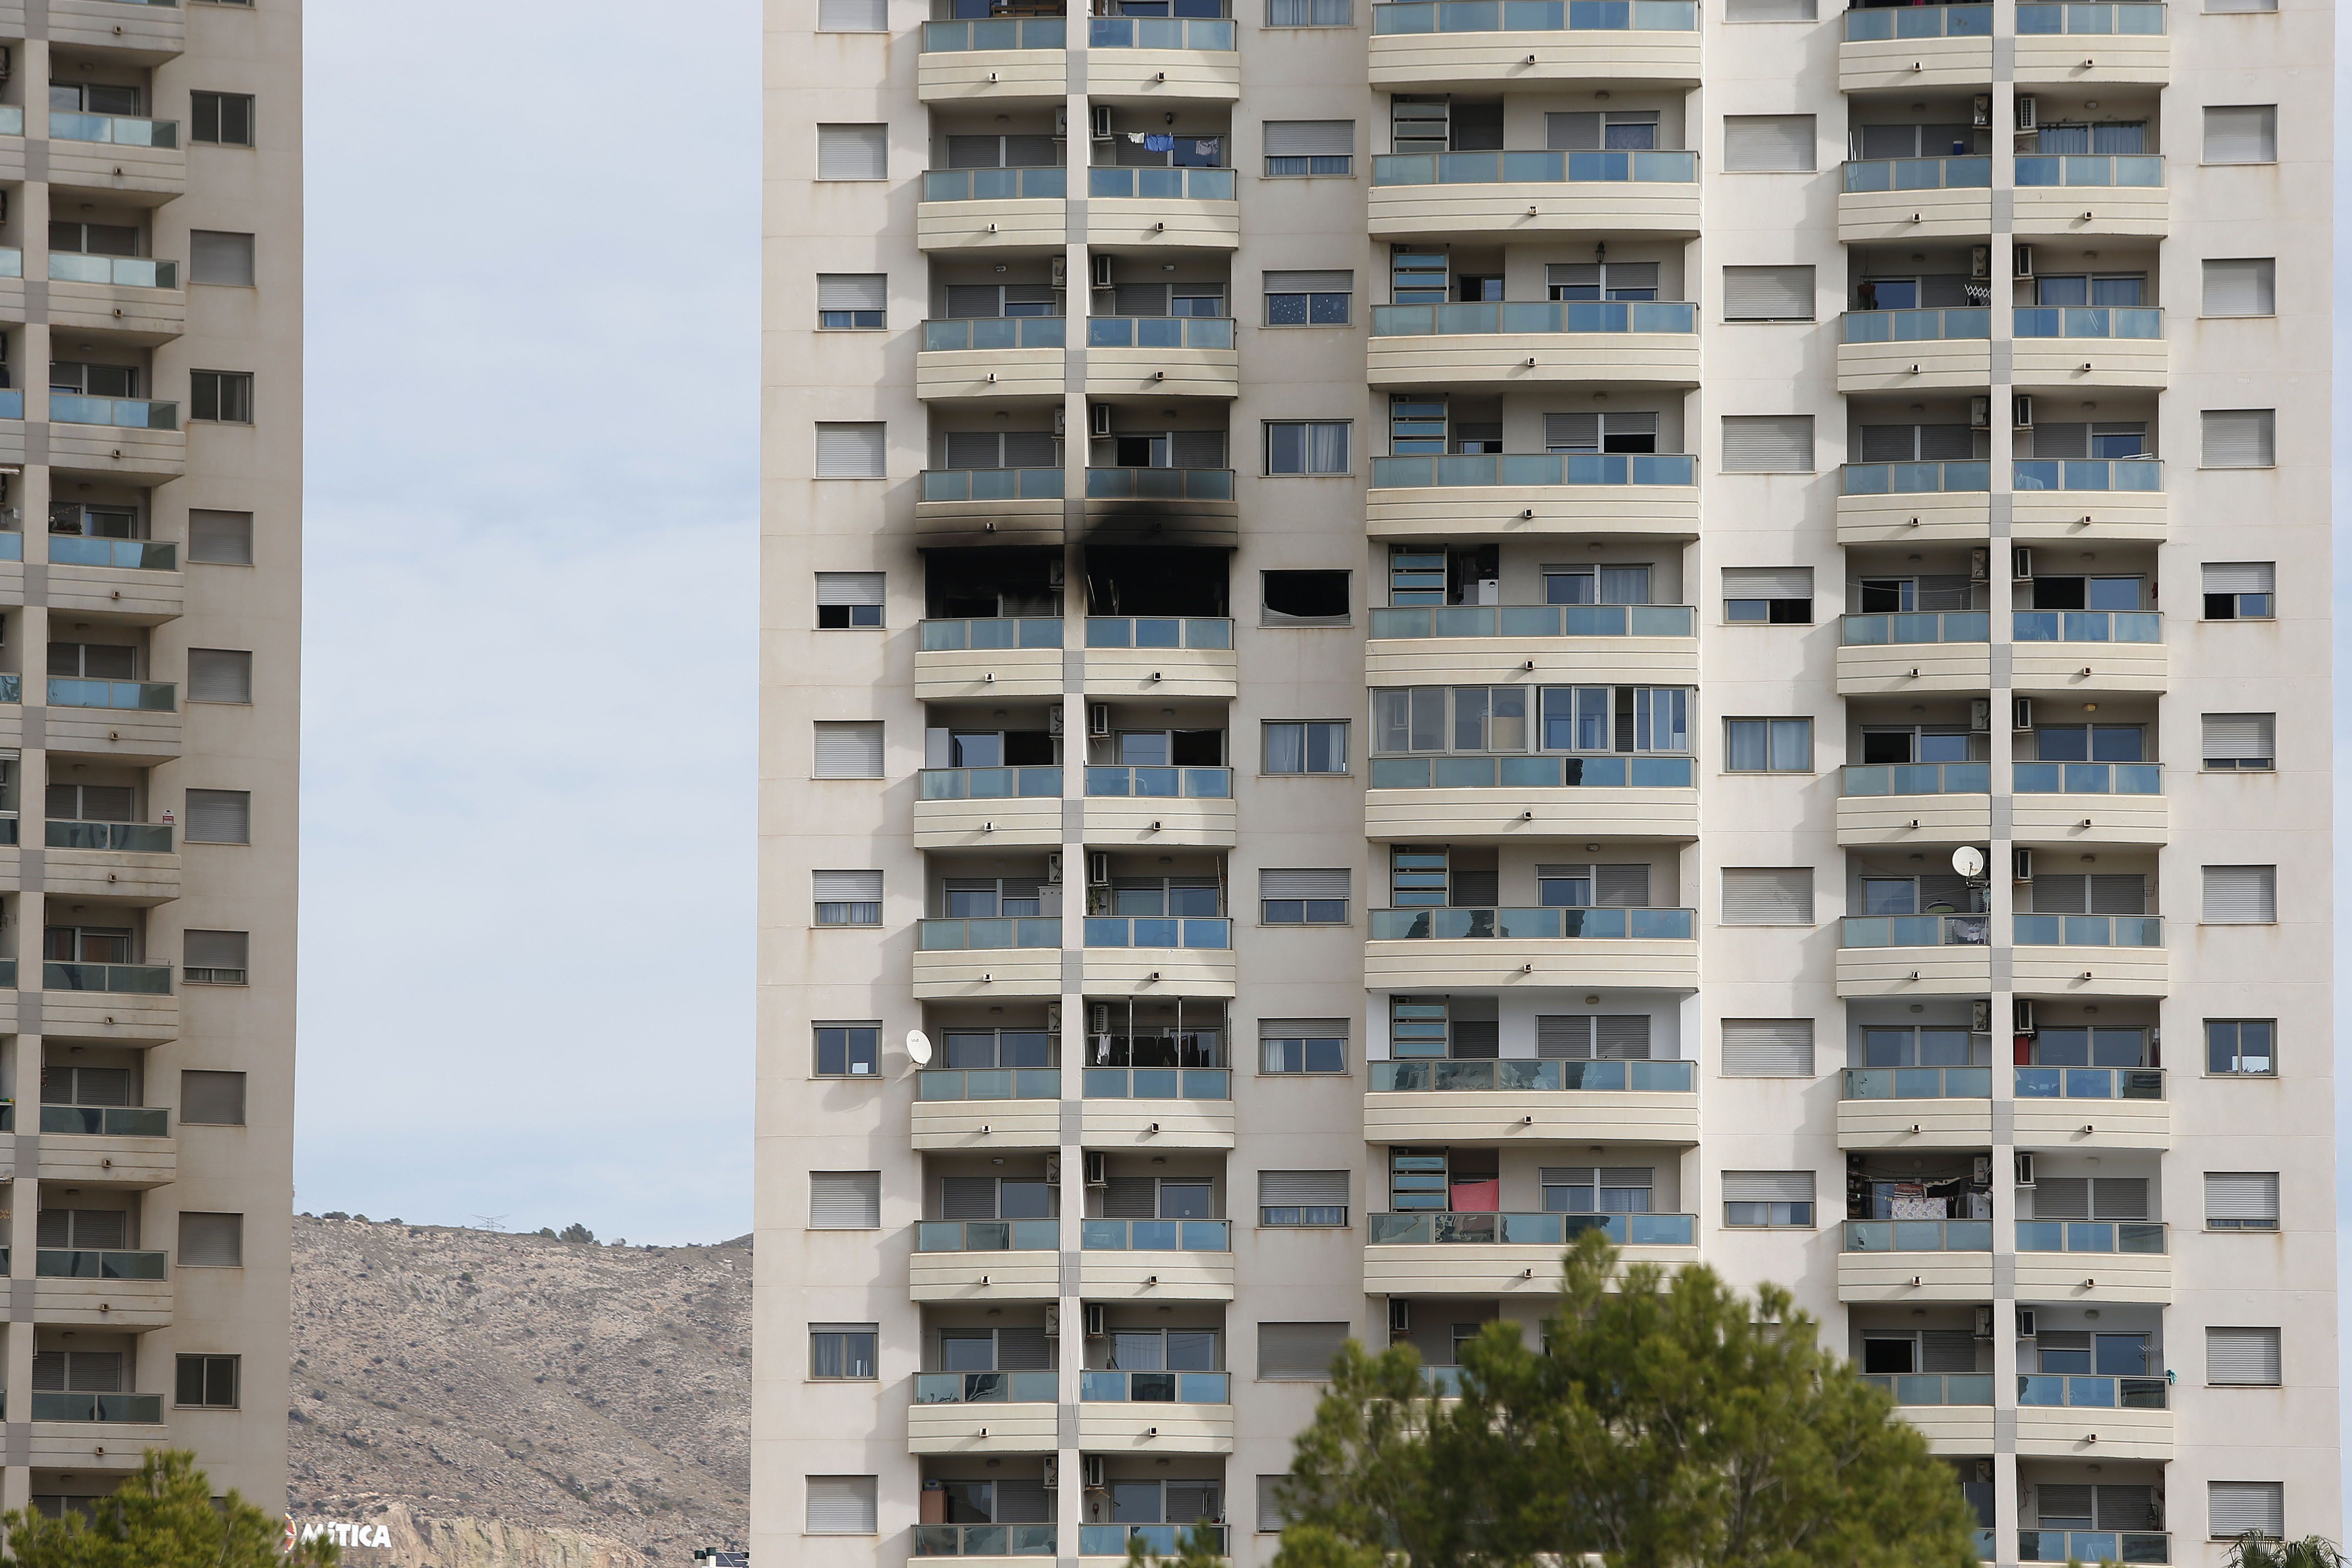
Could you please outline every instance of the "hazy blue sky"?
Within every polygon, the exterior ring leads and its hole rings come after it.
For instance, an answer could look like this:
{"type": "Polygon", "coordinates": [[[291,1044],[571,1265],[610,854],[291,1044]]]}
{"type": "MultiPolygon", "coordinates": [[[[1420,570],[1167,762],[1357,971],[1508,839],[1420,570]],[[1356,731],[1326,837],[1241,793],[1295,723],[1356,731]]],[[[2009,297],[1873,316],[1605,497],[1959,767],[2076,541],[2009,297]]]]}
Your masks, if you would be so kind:
{"type": "Polygon", "coordinates": [[[309,510],[299,1207],[459,1224],[490,1215],[519,1229],[572,1221],[640,1240],[713,1240],[750,1229],[759,70],[756,0],[691,0],[692,27],[664,8],[593,0],[404,0],[390,5],[331,0],[308,6],[309,510]]]}

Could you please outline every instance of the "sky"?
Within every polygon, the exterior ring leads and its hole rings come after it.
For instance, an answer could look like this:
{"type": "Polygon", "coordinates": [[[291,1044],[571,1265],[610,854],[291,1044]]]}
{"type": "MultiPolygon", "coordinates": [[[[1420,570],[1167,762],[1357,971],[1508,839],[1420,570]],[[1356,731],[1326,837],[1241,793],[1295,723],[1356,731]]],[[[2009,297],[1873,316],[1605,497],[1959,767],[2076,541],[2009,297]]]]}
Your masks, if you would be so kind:
{"type": "Polygon", "coordinates": [[[691,0],[695,26],[659,25],[661,10],[600,0],[326,0],[308,6],[307,596],[297,1209],[524,1229],[583,1222],[603,1237],[666,1243],[725,1239],[750,1230],[755,723],[759,48],[757,0],[691,0]]]}

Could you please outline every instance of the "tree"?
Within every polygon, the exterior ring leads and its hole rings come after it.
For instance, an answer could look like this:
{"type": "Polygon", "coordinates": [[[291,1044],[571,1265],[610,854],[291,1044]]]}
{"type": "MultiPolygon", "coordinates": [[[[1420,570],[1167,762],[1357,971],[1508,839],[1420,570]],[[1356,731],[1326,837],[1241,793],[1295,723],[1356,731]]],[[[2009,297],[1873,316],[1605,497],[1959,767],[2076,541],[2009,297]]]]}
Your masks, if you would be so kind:
{"type": "Polygon", "coordinates": [[[285,1524],[231,1491],[215,1508],[207,1477],[186,1450],[152,1450],[115,1493],[94,1503],[88,1519],[72,1510],[54,1521],[27,1509],[0,1513],[0,1531],[6,1538],[0,1568],[330,1568],[340,1560],[337,1546],[322,1539],[299,1544],[281,1556],[285,1524]]]}
{"type": "Polygon", "coordinates": [[[2291,1542],[2268,1540],[2258,1531],[2247,1531],[2231,1542],[2230,1561],[2233,1568],[2343,1568],[2345,1559],[2336,1543],[2315,1533],[2291,1542]]]}
{"type": "Polygon", "coordinates": [[[596,1238],[593,1231],[583,1225],[573,1223],[566,1227],[560,1235],[560,1239],[568,1242],[593,1244],[596,1238]]]}

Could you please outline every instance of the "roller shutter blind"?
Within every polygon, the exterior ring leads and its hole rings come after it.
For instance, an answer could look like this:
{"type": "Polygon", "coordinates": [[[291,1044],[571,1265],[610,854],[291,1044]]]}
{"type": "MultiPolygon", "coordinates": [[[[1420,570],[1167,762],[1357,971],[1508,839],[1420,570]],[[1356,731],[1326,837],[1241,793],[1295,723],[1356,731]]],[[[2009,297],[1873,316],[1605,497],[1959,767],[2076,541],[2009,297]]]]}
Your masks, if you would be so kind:
{"type": "Polygon", "coordinates": [[[811,1533],[870,1534],[877,1532],[877,1478],[869,1476],[809,1476],[807,1479],[807,1529],[811,1533]]]}
{"type": "Polygon", "coordinates": [[[1349,1200],[1349,1173],[1343,1170],[1330,1171],[1263,1171],[1259,1173],[1259,1201],[1261,1207],[1282,1206],[1345,1206],[1349,1200]]]}
{"type": "Polygon", "coordinates": [[[887,276],[883,274],[819,274],[817,278],[817,303],[820,310],[856,310],[879,311],[887,309],[887,276]]]}
{"type": "Polygon", "coordinates": [[[250,651],[190,647],[187,654],[188,698],[191,701],[248,705],[252,700],[252,655],[250,651]]]}
{"type": "Polygon", "coordinates": [[[887,30],[887,0],[819,0],[818,32],[879,32],[887,30]]]}
{"type": "Polygon", "coordinates": [[[1329,1366],[1348,1335],[1348,1325],[1341,1322],[1312,1322],[1308,1323],[1259,1323],[1258,1328],[1258,1378],[1263,1381],[1323,1381],[1328,1378],[1329,1366]]]}
{"type": "Polygon", "coordinates": [[[2208,106],[2204,111],[2204,162],[2210,164],[2272,163],[2277,161],[2276,105],[2248,105],[2244,106],[2208,106]]]}
{"type": "Polygon", "coordinates": [[[186,819],[184,835],[188,843],[246,844],[250,843],[250,792],[191,788],[185,792],[186,819]]]}
{"type": "MultiPolygon", "coordinates": [[[[1226,467],[1225,432],[1219,430],[1203,431],[1172,431],[1169,437],[1171,467],[1187,469],[1219,468],[1226,467]]],[[[1018,466],[1049,466],[1045,461],[1018,466]]]]}
{"type": "Polygon", "coordinates": [[[1645,1015],[1603,1016],[1594,1019],[1594,1043],[1597,1058],[1604,1060],[1647,1060],[1651,1055],[1651,1018],[1645,1015]]]}
{"type": "Polygon", "coordinates": [[[1801,600],[1813,597],[1812,569],[1801,567],[1723,568],[1723,596],[1727,599],[1801,600]]]}
{"type": "Polygon", "coordinates": [[[948,1221],[988,1221],[998,1217],[998,1186],[995,1177],[949,1177],[942,1178],[940,1217],[948,1221]]]}
{"type": "Polygon", "coordinates": [[[2210,410],[2202,412],[2202,464],[2209,468],[2268,468],[2275,465],[2274,411],[2270,409],[2210,410]]]}
{"type": "Polygon", "coordinates": [[[2273,1172],[2211,1172],[2205,1174],[2207,1220],[2277,1224],[2279,1216],[2279,1173],[2273,1172]]]}
{"type": "Polygon", "coordinates": [[[1724,121],[1724,168],[1728,172],[1809,172],[1815,168],[1815,117],[1811,115],[1770,115],[1767,116],[1727,116],[1724,121]]]}
{"type": "Polygon", "coordinates": [[[1264,273],[1264,292],[1270,293],[1352,292],[1353,270],[1271,270],[1264,273]]]}
{"type": "Polygon", "coordinates": [[[1809,265],[1781,266],[1727,266],[1724,269],[1724,314],[1727,321],[1811,321],[1816,313],[1814,268],[1809,265]]]}
{"type": "Polygon", "coordinates": [[[187,1069],[183,1071],[179,1110],[182,1122],[239,1126],[246,1124],[246,1073],[236,1071],[187,1069]]]}
{"type": "Polygon", "coordinates": [[[183,1212],[179,1217],[178,1261],[181,1266],[233,1268],[242,1266],[242,1214],[183,1212]]]}
{"type": "Polygon", "coordinates": [[[1346,1038],[1349,1032],[1348,1020],[1341,1018],[1318,1018],[1288,1017],[1260,1019],[1258,1026],[1260,1039],[1318,1038],[1346,1038]]]}
{"type": "Polygon", "coordinates": [[[2277,1328],[2211,1327],[2207,1330],[2209,1384],[2274,1387],[2282,1384],[2281,1331],[2277,1328]]]}
{"type": "Polygon", "coordinates": [[[2236,562],[2232,563],[2207,563],[2202,565],[2202,591],[2208,595],[2272,594],[2275,592],[2275,563],[2271,562],[2236,562]]]}
{"type": "Polygon", "coordinates": [[[1536,1020],[1538,1056],[1540,1059],[1589,1060],[1594,1058],[1594,1019],[1590,1016],[1538,1016],[1536,1020]]]}
{"type": "Polygon", "coordinates": [[[1049,1370],[1053,1365],[1053,1345],[1043,1327],[1031,1328],[1004,1328],[997,1331],[996,1342],[997,1369],[1004,1371],[1028,1371],[1049,1370]]]}
{"type": "Polygon", "coordinates": [[[1110,1177],[1106,1184],[1103,1205],[1103,1217],[1130,1219],[1157,1217],[1157,1181],[1150,1177],[1110,1177]]]}
{"type": "Polygon", "coordinates": [[[812,1172],[810,1178],[810,1228],[838,1229],[872,1229],[879,1227],[880,1173],[871,1172],[812,1172]]]}
{"type": "Polygon", "coordinates": [[[1286,1526],[1286,1519],[1279,1500],[1279,1488],[1287,1478],[1284,1476],[1263,1475],[1256,1477],[1256,1530],[1263,1533],[1279,1532],[1286,1526]]]}
{"type": "Polygon", "coordinates": [[[886,574],[882,573],[820,573],[815,574],[816,603],[820,606],[881,606],[885,602],[886,574]]]}
{"type": "Polygon", "coordinates": [[[2203,897],[2202,918],[2206,923],[2276,923],[2276,907],[2275,866],[2210,866],[2203,868],[2203,897]]]}
{"type": "Polygon", "coordinates": [[[1308,900],[1346,900],[1349,895],[1351,873],[1347,868],[1265,868],[1260,871],[1260,895],[1262,899],[1308,900]]]}
{"type": "Polygon", "coordinates": [[[1811,1202],[1815,1193],[1815,1173],[1809,1171],[1780,1172],[1762,1171],[1725,1171],[1723,1174],[1723,1196],[1726,1202],[1811,1202]]]}
{"type": "Polygon", "coordinates": [[[1811,868],[1727,868],[1723,870],[1721,922],[1727,925],[1810,925],[1814,923],[1811,868]]]}
{"type": "Polygon", "coordinates": [[[882,899],[883,873],[879,870],[814,870],[813,874],[814,900],[818,902],[877,902],[882,899]]]}
{"type": "Polygon", "coordinates": [[[183,962],[189,968],[243,971],[247,967],[248,932],[189,929],[183,932],[183,962]]]}
{"type": "Polygon", "coordinates": [[[1811,1077],[1814,1072],[1814,1021],[1801,1019],[1725,1019],[1722,1025],[1722,1075],[1727,1077],[1811,1077]]]}
{"type": "Polygon", "coordinates": [[[2209,1483],[2209,1536],[2219,1541],[2253,1532],[2272,1540],[2284,1539],[2283,1482],[2212,1481],[2209,1483]]]}
{"type": "Polygon", "coordinates": [[[2105,1484],[2095,1486],[2095,1525],[2102,1531],[2148,1531],[2158,1526],[2152,1487],[2105,1484]]]}
{"type": "Polygon", "coordinates": [[[816,478],[881,478],[885,476],[885,426],[879,423],[817,423],[816,427],[816,478]]]}
{"type": "Polygon", "coordinates": [[[826,181],[878,181],[887,178],[887,127],[884,124],[821,124],[817,127],[818,140],[817,179],[826,181]]]}
{"type": "Polygon", "coordinates": [[[2135,1221],[2147,1218],[2147,1181],[2144,1178],[2044,1177],[2038,1181],[2033,1191],[2033,1215],[2037,1219],[2135,1221]]]}
{"type": "Polygon", "coordinates": [[[1271,157],[1327,156],[1349,156],[1354,150],[1354,121],[1348,120],[1326,121],[1270,121],[1264,122],[1265,155],[1271,157]]]}
{"type": "Polygon", "coordinates": [[[1600,418],[1598,415],[1587,413],[1547,413],[1544,417],[1547,447],[1555,449],[1570,448],[1597,450],[1600,439],[1600,418]]]}
{"type": "Polygon", "coordinates": [[[820,778],[880,778],[883,769],[883,727],[879,721],[817,721],[814,727],[814,776],[820,778]]]}
{"type": "Polygon", "coordinates": [[[2203,264],[2203,314],[2210,317],[2262,317],[2275,314],[2275,266],[2273,258],[2207,259],[2203,264]]]}
{"type": "Polygon", "coordinates": [[[1814,470],[1813,419],[1811,416],[1790,415],[1724,416],[1722,466],[1724,472],[1811,472],[1814,470]]]}
{"type": "Polygon", "coordinates": [[[2094,1487],[2086,1484],[2044,1482],[2035,1488],[2038,1515],[2046,1527],[2053,1521],[2082,1521],[2084,1528],[2095,1518],[2094,1487]]]}
{"type": "Polygon", "coordinates": [[[1978,1369],[1978,1342],[1970,1330],[1927,1330],[1921,1331],[1921,1367],[1924,1373],[1975,1373],[1978,1369]]]}
{"type": "Polygon", "coordinates": [[[2209,713],[2201,716],[2202,732],[2201,756],[2207,761],[2273,761],[2276,758],[2274,713],[2209,713]]]}

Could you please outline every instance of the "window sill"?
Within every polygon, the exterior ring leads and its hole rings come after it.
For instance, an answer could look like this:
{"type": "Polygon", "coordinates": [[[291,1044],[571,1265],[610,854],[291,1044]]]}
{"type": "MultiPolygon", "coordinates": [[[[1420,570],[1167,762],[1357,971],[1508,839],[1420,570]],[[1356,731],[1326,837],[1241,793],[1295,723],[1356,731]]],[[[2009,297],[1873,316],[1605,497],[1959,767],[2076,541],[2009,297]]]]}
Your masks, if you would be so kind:
{"type": "Polygon", "coordinates": [[[2223,321],[2237,320],[2258,321],[2274,321],[2279,319],[2275,311],[2268,313],[2255,314],[2230,314],[2224,315],[2200,314],[2197,319],[2202,321],[2223,321]]]}

